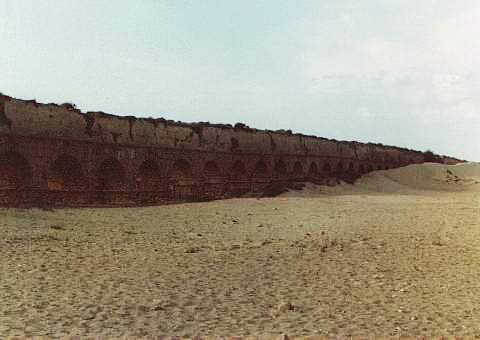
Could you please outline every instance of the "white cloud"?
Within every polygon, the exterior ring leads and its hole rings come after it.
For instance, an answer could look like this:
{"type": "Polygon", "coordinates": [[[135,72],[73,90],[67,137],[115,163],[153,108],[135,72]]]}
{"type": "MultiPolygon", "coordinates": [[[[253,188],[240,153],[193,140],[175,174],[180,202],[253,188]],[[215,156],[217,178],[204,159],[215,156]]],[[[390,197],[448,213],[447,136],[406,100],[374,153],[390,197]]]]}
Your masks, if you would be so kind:
{"type": "Polygon", "coordinates": [[[360,7],[352,7],[340,12],[338,20],[333,23],[320,23],[312,37],[320,37],[307,42],[301,57],[303,61],[305,78],[310,80],[311,92],[358,93],[373,95],[397,95],[412,104],[432,105],[437,111],[440,104],[449,106],[445,112],[450,112],[453,107],[469,107],[470,118],[476,109],[480,109],[480,50],[480,3],[468,1],[453,7],[442,2],[434,0],[421,4],[417,14],[412,14],[412,2],[396,1],[395,11],[375,13],[371,11],[361,11],[360,7]],[[378,19],[391,24],[390,28],[374,24],[378,19]],[[442,8],[443,3],[443,11],[436,12],[436,8],[442,8]]]}

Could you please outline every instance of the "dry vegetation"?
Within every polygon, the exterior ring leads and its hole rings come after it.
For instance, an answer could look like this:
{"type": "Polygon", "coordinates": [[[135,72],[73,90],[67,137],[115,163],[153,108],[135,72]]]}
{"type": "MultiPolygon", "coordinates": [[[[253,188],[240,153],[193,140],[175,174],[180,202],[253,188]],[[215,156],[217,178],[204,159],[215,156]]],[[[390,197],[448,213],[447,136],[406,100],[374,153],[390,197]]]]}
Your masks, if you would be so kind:
{"type": "Polygon", "coordinates": [[[183,335],[276,335],[283,333],[294,335],[429,335],[433,334],[480,335],[480,167],[468,164],[459,166],[425,165],[372,173],[359,181],[355,186],[344,185],[333,188],[309,186],[302,192],[290,192],[276,198],[227,200],[223,201],[155,207],[120,209],[0,210],[0,301],[0,337],[12,335],[99,335],[108,336],[183,335]]]}

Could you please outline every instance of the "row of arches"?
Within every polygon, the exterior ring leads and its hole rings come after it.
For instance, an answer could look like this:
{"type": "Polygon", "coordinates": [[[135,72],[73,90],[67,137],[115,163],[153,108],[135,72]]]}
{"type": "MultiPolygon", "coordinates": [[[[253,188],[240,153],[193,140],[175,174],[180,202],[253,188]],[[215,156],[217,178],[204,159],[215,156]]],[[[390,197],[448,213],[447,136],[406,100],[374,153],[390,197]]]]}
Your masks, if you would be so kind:
{"type": "MultiPolygon", "coordinates": [[[[357,169],[352,161],[346,168],[340,160],[334,169],[329,162],[325,162],[320,170],[316,162],[311,162],[307,174],[304,170],[304,167],[300,161],[296,161],[289,176],[286,163],[282,159],[276,162],[271,174],[264,159],[257,162],[251,175],[249,177],[244,161],[236,160],[227,175],[223,174],[216,161],[210,160],[204,164],[203,177],[207,179],[211,178],[226,177],[234,179],[259,178],[280,178],[284,177],[299,178],[314,178],[323,174],[329,175],[349,173],[360,175],[376,170],[389,169],[387,167],[359,164],[357,169]]],[[[85,185],[85,181],[81,163],[75,157],[68,155],[62,155],[54,161],[49,170],[48,177],[48,188],[53,190],[67,188],[79,188],[85,185]]],[[[16,153],[5,153],[0,155],[0,187],[18,187],[27,182],[32,172],[31,167],[22,155],[16,153]]],[[[96,190],[105,190],[122,189],[126,180],[126,173],[122,164],[116,158],[109,158],[102,162],[97,170],[96,175],[98,182],[96,190]]],[[[161,168],[155,160],[146,160],[140,166],[136,180],[140,184],[141,188],[154,187],[163,180],[161,168]]],[[[174,162],[169,178],[175,180],[188,180],[194,177],[192,167],[187,161],[182,159],[174,162]]]]}
{"type": "MultiPolygon", "coordinates": [[[[246,182],[261,183],[268,183],[272,181],[305,180],[313,180],[324,177],[355,178],[372,171],[386,169],[381,165],[328,160],[321,161],[312,161],[307,164],[297,160],[290,169],[285,161],[280,159],[271,164],[263,159],[258,160],[249,172],[244,161],[239,159],[234,161],[231,166],[226,168],[220,167],[217,160],[209,160],[204,163],[200,177],[193,169],[191,164],[185,159],[176,160],[167,172],[154,160],[144,160],[136,171],[135,180],[135,191],[149,191],[153,192],[164,190],[166,186],[177,186],[177,188],[187,188],[203,183],[211,184],[210,189],[205,189],[205,196],[212,197],[225,190],[223,184],[232,183],[233,188],[237,182],[238,192],[244,192],[252,188],[246,182]]],[[[60,156],[48,167],[46,177],[47,187],[51,191],[80,191],[88,189],[99,192],[114,191],[132,191],[132,186],[122,163],[115,158],[109,158],[100,163],[95,169],[95,173],[87,175],[80,161],[73,156],[64,154],[60,156]]],[[[0,154],[0,189],[16,189],[27,188],[33,183],[33,171],[31,166],[21,154],[13,152],[0,154]]],[[[185,191],[187,196],[190,189],[177,189],[185,191]]]]}

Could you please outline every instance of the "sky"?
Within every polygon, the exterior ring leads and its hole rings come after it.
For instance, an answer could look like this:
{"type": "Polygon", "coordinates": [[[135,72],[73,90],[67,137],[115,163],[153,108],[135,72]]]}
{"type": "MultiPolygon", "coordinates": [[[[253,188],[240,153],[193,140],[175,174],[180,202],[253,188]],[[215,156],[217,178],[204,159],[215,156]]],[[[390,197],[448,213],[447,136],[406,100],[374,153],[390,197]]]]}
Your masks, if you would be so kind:
{"type": "Polygon", "coordinates": [[[373,142],[435,152],[473,161],[480,161],[480,1],[476,0],[234,0],[0,0],[0,92],[20,99],[35,99],[40,102],[71,102],[84,111],[101,111],[122,115],[148,116],[191,122],[233,123],[240,122],[261,129],[290,129],[297,132],[342,140],[373,142]]]}

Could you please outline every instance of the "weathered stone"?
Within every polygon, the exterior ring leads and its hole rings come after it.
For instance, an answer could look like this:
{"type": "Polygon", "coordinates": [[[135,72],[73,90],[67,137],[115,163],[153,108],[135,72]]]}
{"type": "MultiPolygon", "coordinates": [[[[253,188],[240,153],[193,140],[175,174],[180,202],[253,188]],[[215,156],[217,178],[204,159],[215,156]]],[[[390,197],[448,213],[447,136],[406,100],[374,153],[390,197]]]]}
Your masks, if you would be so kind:
{"type": "MultiPolygon", "coordinates": [[[[424,161],[424,153],[416,151],[378,144],[364,144],[356,142],[344,142],[283,131],[275,132],[239,126],[203,123],[190,124],[150,118],[121,117],[99,112],[83,113],[72,105],[41,104],[0,95],[0,206],[27,205],[44,206],[127,205],[160,204],[175,201],[194,201],[227,198],[253,193],[258,196],[277,194],[289,188],[300,189],[299,182],[332,183],[342,180],[352,182],[361,175],[370,171],[391,168],[424,161]]],[[[459,162],[455,159],[443,157],[444,162],[459,162]]]]}

